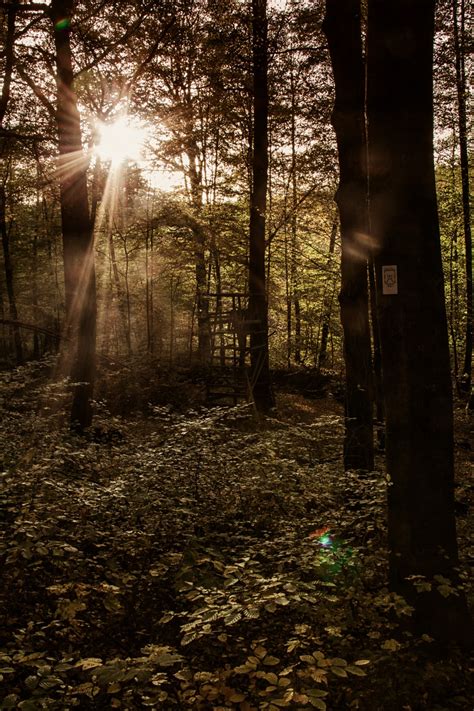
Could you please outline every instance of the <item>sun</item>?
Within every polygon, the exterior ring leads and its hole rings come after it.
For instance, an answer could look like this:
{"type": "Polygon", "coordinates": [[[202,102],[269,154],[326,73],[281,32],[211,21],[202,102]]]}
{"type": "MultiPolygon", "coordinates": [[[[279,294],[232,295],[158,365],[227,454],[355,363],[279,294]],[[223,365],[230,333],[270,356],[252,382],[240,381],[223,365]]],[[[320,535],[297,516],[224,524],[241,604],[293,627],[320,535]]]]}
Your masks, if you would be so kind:
{"type": "Polygon", "coordinates": [[[148,130],[146,126],[137,120],[133,119],[128,116],[123,116],[110,123],[99,123],[97,127],[99,139],[95,149],[96,154],[105,162],[110,162],[116,166],[128,160],[135,161],[140,161],[142,157],[148,136],[148,130]]]}

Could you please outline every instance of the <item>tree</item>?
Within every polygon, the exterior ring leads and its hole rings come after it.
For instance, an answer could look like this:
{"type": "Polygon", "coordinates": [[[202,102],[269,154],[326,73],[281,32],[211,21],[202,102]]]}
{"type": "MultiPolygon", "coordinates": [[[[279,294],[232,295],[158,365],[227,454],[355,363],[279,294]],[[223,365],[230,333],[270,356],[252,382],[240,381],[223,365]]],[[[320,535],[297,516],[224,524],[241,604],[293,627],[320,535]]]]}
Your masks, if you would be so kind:
{"type": "MultiPolygon", "coordinates": [[[[23,363],[23,346],[18,321],[18,314],[14,287],[13,270],[10,247],[10,230],[7,224],[6,211],[7,200],[5,186],[9,169],[9,161],[7,161],[6,175],[2,176],[2,184],[0,188],[0,226],[5,274],[6,288],[9,304],[9,311],[12,322],[12,329],[15,348],[16,361],[19,366],[23,363]]],[[[5,61],[4,76],[0,101],[0,129],[2,129],[10,97],[10,90],[14,61],[14,51],[16,7],[12,5],[7,8],[7,26],[4,49],[5,61]]],[[[4,159],[8,146],[8,138],[4,137],[0,145],[0,157],[4,159]]]]}
{"type": "Polygon", "coordinates": [[[254,121],[252,167],[252,181],[250,215],[249,268],[249,315],[252,322],[250,334],[251,362],[251,379],[253,398],[258,411],[265,412],[275,406],[270,377],[268,342],[268,306],[266,290],[265,251],[265,223],[268,171],[268,57],[266,0],[252,0],[253,38],[252,45],[253,67],[253,117],[254,121]]]}
{"type": "Polygon", "coordinates": [[[15,351],[16,361],[17,365],[22,365],[24,361],[23,346],[20,331],[13,276],[13,269],[10,246],[10,230],[11,224],[7,226],[6,209],[6,192],[3,183],[0,187],[0,230],[1,234],[7,296],[8,296],[9,308],[15,351]]]}
{"type": "Polygon", "coordinates": [[[339,298],[344,336],[345,384],[345,420],[344,465],[346,470],[359,469],[372,470],[374,466],[372,407],[372,368],[368,304],[367,265],[370,244],[367,208],[367,181],[365,123],[364,113],[365,71],[362,50],[360,0],[327,0],[324,30],[328,41],[335,82],[336,95],[332,119],[338,146],[340,173],[340,181],[336,196],[340,216],[342,252],[341,261],[341,289],[339,298]]]}
{"type": "Polygon", "coordinates": [[[468,139],[466,99],[467,90],[465,64],[465,0],[460,0],[460,19],[458,15],[458,0],[452,0],[456,77],[456,84],[458,103],[459,144],[460,154],[462,193],[463,223],[465,244],[466,276],[466,322],[464,359],[463,372],[459,384],[461,390],[469,396],[471,389],[473,340],[473,285],[472,262],[472,240],[470,206],[468,139]]]}
{"type": "Polygon", "coordinates": [[[446,638],[468,641],[471,630],[465,601],[458,597],[444,597],[436,590],[423,594],[413,593],[412,576],[422,576],[432,582],[436,574],[452,578],[458,561],[454,511],[453,430],[451,382],[435,185],[433,151],[432,57],[434,26],[434,0],[369,0],[368,33],[367,98],[371,232],[375,245],[375,261],[386,423],[387,468],[390,479],[388,498],[388,517],[390,560],[390,578],[393,588],[407,596],[416,608],[416,620],[420,628],[446,638]]]}
{"type": "Polygon", "coordinates": [[[95,268],[93,230],[89,213],[87,182],[87,161],[82,148],[80,119],[73,82],[72,57],[70,38],[73,0],[52,0],[51,15],[56,53],[57,85],[57,127],[59,143],[59,175],[67,323],[66,336],[69,340],[68,348],[71,361],[71,375],[74,385],[71,415],[71,425],[81,431],[90,425],[92,420],[92,398],[95,374],[96,304],[95,268]]]}

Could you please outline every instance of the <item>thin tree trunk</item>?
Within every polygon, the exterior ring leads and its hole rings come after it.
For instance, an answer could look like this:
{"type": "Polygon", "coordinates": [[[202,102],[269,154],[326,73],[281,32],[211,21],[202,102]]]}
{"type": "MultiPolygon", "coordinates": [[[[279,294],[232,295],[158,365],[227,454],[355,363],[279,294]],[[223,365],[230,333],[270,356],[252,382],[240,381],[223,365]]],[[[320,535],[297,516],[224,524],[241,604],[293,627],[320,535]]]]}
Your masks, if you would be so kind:
{"type": "Polygon", "coordinates": [[[127,304],[126,295],[123,294],[116,254],[114,241],[112,232],[109,227],[108,241],[109,251],[109,256],[117,300],[118,311],[119,312],[128,355],[131,353],[131,347],[129,321],[127,314],[127,304]]]}
{"type": "Polygon", "coordinates": [[[2,184],[0,187],[0,228],[2,240],[6,287],[9,305],[9,312],[12,323],[12,329],[16,361],[17,365],[22,365],[24,361],[23,346],[20,331],[18,324],[18,314],[14,289],[13,268],[11,257],[10,248],[9,230],[7,226],[6,217],[6,196],[5,189],[2,184]]]}
{"type": "Polygon", "coordinates": [[[8,5],[7,14],[7,28],[3,52],[5,59],[5,64],[2,91],[0,98],[0,126],[2,126],[7,109],[10,96],[10,91],[14,62],[14,44],[15,32],[16,14],[18,7],[13,4],[8,5]]]}
{"type": "Polygon", "coordinates": [[[291,365],[292,347],[292,291],[290,273],[291,271],[290,266],[289,243],[286,223],[285,221],[284,230],[284,254],[285,276],[286,315],[287,347],[287,365],[289,369],[291,365]]]}
{"type": "Polygon", "coordinates": [[[450,289],[449,326],[452,344],[454,379],[458,389],[460,385],[459,374],[458,347],[457,346],[457,319],[458,287],[457,280],[458,268],[457,229],[455,227],[451,235],[450,246],[449,279],[450,289]]]}
{"type": "Polygon", "coordinates": [[[372,373],[367,280],[367,261],[369,254],[367,199],[366,144],[364,107],[365,85],[365,73],[362,50],[360,0],[327,0],[324,30],[328,41],[335,81],[336,95],[332,121],[335,130],[339,154],[340,180],[336,196],[340,217],[342,250],[340,303],[342,324],[344,333],[344,354],[346,374],[344,465],[346,470],[355,469],[372,470],[374,466],[372,407],[372,373]]]}
{"type": "MultiPolygon", "coordinates": [[[[199,222],[202,210],[202,189],[200,173],[197,168],[198,152],[193,140],[190,139],[187,149],[187,155],[189,163],[189,175],[191,198],[196,218],[193,222],[194,246],[195,266],[197,303],[198,349],[199,362],[204,365],[210,363],[211,351],[208,287],[206,261],[206,237],[205,230],[199,222]]],[[[190,136],[192,132],[192,125],[187,129],[190,136]]]]}
{"type": "Polygon", "coordinates": [[[250,219],[249,262],[249,315],[252,322],[250,333],[251,365],[251,383],[254,402],[258,412],[268,412],[274,405],[274,399],[270,377],[268,339],[268,307],[266,291],[265,252],[265,222],[268,172],[268,58],[266,0],[252,0],[253,20],[253,112],[254,118],[252,170],[252,183],[250,219]]]}
{"type": "MultiPolygon", "coordinates": [[[[323,311],[321,331],[321,338],[318,359],[318,369],[325,367],[327,358],[327,349],[328,339],[332,309],[332,304],[333,298],[332,293],[328,295],[327,282],[326,283],[326,291],[323,302],[323,311]]],[[[335,247],[338,222],[337,217],[334,220],[331,231],[328,254],[327,264],[328,270],[332,263],[335,247]]]]}
{"type": "Polygon", "coordinates": [[[465,347],[463,371],[459,384],[460,388],[465,394],[469,395],[471,390],[473,341],[473,284],[472,261],[472,240],[470,208],[469,164],[466,98],[465,55],[465,0],[460,0],[461,22],[461,28],[458,27],[458,0],[453,0],[453,17],[456,69],[456,81],[458,101],[459,139],[462,191],[463,220],[465,244],[466,285],[466,316],[465,347]]]}
{"type": "MultiPolygon", "coordinates": [[[[32,272],[32,304],[34,309],[35,321],[37,320],[38,316],[38,229],[39,225],[37,220],[33,237],[32,254],[33,259],[32,272]]],[[[40,357],[40,341],[38,332],[34,331],[33,336],[33,358],[37,361],[40,357]]]]}
{"type": "Polygon", "coordinates": [[[151,320],[152,312],[151,301],[150,278],[150,237],[149,239],[150,227],[147,215],[147,222],[145,236],[145,304],[146,324],[147,346],[147,353],[153,353],[152,340],[152,327],[151,320]]]}
{"type": "Polygon", "coordinates": [[[295,338],[294,339],[294,357],[297,364],[301,363],[301,313],[299,293],[299,281],[297,265],[297,208],[298,204],[297,181],[296,129],[296,92],[293,65],[290,74],[291,106],[291,177],[292,199],[291,230],[291,290],[293,299],[294,311],[295,338]]]}
{"type": "Polygon", "coordinates": [[[131,333],[131,307],[130,290],[129,277],[130,259],[127,244],[127,236],[125,233],[123,240],[124,245],[125,265],[124,281],[125,283],[125,332],[128,354],[130,356],[132,352],[131,333]]]}
{"type": "Polygon", "coordinates": [[[419,630],[453,640],[472,642],[472,627],[463,595],[443,597],[434,578],[437,574],[453,579],[458,561],[454,509],[453,427],[451,380],[433,156],[432,60],[435,0],[369,0],[368,31],[367,103],[370,180],[370,207],[372,234],[376,247],[375,259],[386,422],[386,453],[390,485],[388,489],[388,520],[390,580],[393,589],[406,596],[415,608],[415,620],[419,630]],[[422,576],[433,582],[432,593],[416,593],[410,576],[422,576]]]}
{"type": "Polygon", "coordinates": [[[373,256],[369,260],[369,279],[370,309],[372,333],[373,359],[374,397],[377,437],[378,445],[382,450],[385,446],[384,411],[383,396],[382,373],[382,362],[377,307],[377,299],[374,261],[373,256]]]}
{"type": "Polygon", "coordinates": [[[70,27],[73,4],[72,0],[52,0],[50,17],[52,22],[56,54],[57,84],[57,122],[59,145],[59,172],[64,268],[66,307],[69,334],[72,339],[72,366],[71,373],[74,385],[71,419],[71,426],[79,431],[89,426],[92,420],[92,400],[95,376],[96,308],[96,291],[93,229],[90,221],[86,178],[87,160],[82,149],[80,119],[73,84],[72,57],[70,42],[70,27]]]}

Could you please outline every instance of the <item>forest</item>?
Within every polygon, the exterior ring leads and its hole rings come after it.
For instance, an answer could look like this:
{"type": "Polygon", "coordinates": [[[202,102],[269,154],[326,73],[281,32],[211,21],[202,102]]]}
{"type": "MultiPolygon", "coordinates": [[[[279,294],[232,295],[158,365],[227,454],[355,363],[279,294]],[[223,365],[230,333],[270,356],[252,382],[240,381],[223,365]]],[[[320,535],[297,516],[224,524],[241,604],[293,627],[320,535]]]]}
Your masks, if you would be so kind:
{"type": "Polygon", "coordinates": [[[382,711],[468,711],[473,698],[474,527],[472,350],[473,346],[470,102],[472,67],[472,7],[463,0],[0,0],[0,472],[0,709],[134,709],[382,711]]]}

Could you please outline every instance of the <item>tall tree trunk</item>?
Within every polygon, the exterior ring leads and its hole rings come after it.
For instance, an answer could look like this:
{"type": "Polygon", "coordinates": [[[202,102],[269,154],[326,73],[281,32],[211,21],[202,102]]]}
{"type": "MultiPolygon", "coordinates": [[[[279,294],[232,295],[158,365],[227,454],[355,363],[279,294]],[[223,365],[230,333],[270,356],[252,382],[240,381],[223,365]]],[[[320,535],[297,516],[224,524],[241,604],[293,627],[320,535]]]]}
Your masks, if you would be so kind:
{"type": "Polygon", "coordinates": [[[292,65],[290,77],[291,103],[291,177],[292,199],[291,230],[291,287],[292,299],[294,306],[294,321],[295,327],[294,350],[295,363],[301,363],[301,313],[299,279],[297,265],[297,208],[298,204],[297,181],[296,127],[296,90],[293,66],[292,65]]]}
{"type": "Polygon", "coordinates": [[[110,265],[114,283],[117,302],[117,309],[119,313],[123,332],[123,336],[125,340],[127,353],[131,355],[131,339],[128,315],[127,312],[127,296],[123,292],[115,248],[113,233],[109,224],[108,229],[108,245],[110,265]]]}
{"type": "MultiPolygon", "coordinates": [[[[198,151],[194,141],[190,137],[186,151],[189,164],[188,171],[192,204],[196,218],[193,222],[193,227],[196,283],[197,316],[198,330],[198,353],[200,364],[209,364],[211,357],[211,344],[207,271],[206,266],[206,236],[205,231],[200,223],[202,208],[202,188],[201,175],[197,165],[198,159],[198,151]]],[[[188,128],[188,136],[192,135],[193,130],[192,123],[188,128]]]]}
{"type": "Polygon", "coordinates": [[[286,347],[287,359],[287,366],[289,369],[291,365],[292,347],[292,294],[291,275],[290,258],[288,234],[286,221],[285,220],[284,231],[284,254],[285,276],[286,315],[287,349],[286,347]]]}
{"type": "Polygon", "coordinates": [[[266,0],[252,0],[253,38],[253,113],[254,117],[250,222],[249,259],[249,315],[252,322],[250,333],[252,394],[257,411],[267,413],[274,405],[274,399],[270,377],[268,339],[268,307],[266,291],[265,252],[265,223],[268,165],[268,58],[266,0]]]}
{"type": "Polygon", "coordinates": [[[468,641],[472,631],[464,599],[451,595],[445,599],[438,591],[436,581],[431,593],[415,593],[409,577],[420,575],[432,580],[435,574],[453,578],[458,561],[454,511],[453,430],[451,382],[433,155],[432,60],[435,0],[369,0],[368,31],[367,104],[369,151],[370,205],[372,234],[376,246],[375,260],[386,423],[386,453],[390,485],[388,491],[388,517],[391,583],[393,588],[407,597],[415,607],[419,628],[437,636],[468,641]]]}
{"type": "Polygon", "coordinates": [[[458,102],[459,143],[460,153],[462,192],[463,220],[465,244],[466,284],[466,316],[465,347],[463,371],[459,384],[461,390],[469,396],[471,389],[473,341],[473,284],[472,261],[472,239],[470,209],[469,165],[466,99],[465,52],[465,0],[460,0],[460,29],[458,25],[458,0],[453,0],[453,19],[456,69],[456,81],[458,102]]]}
{"type": "Polygon", "coordinates": [[[362,49],[360,0],[327,0],[324,29],[328,42],[336,88],[336,94],[332,120],[336,135],[339,156],[340,180],[336,196],[340,218],[342,251],[340,305],[344,339],[344,354],[346,374],[344,465],[346,470],[355,469],[372,470],[374,466],[372,407],[372,373],[367,280],[367,260],[369,255],[365,120],[364,112],[365,74],[362,49]]]}
{"type": "Polygon", "coordinates": [[[152,271],[153,257],[153,244],[152,227],[147,214],[147,220],[145,238],[145,302],[146,322],[147,344],[147,353],[153,353],[154,349],[153,318],[153,275],[152,271]]]}
{"type": "Polygon", "coordinates": [[[370,309],[372,333],[373,359],[373,380],[374,386],[373,391],[375,410],[377,437],[378,445],[382,450],[385,446],[384,411],[383,398],[382,371],[382,362],[377,307],[377,300],[374,257],[369,258],[369,283],[370,309]]]}
{"type": "MultiPolygon", "coordinates": [[[[327,358],[327,348],[330,325],[333,299],[333,292],[335,289],[328,289],[328,280],[326,283],[325,292],[323,302],[323,309],[321,333],[321,338],[318,357],[318,369],[325,367],[327,358]]],[[[330,269],[332,262],[335,249],[338,221],[336,216],[333,223],[330,237],[327,264],[328,271],[330,269]]]]}
{"type": "Polygon", "coordinates": [[[14,47],[15,33],[16,13],[19,7],[13,4],[8,5],[7,14],[7,24],[5,42],[3,52],[5,59],[5,64],[2,91],[0,98],[0,126],[1,128],[6,113],[10,95],[11,80],[14,66],[14,47]]]}
{"type": "Polygon", "coordinates": [[[57,85],[57,124],[59,144],[59,172],[63,249],[66,304],[68,327],[67,331],[71,339],[72,357],[71,375],[74,383],[73,400],[71,414],[71,426],[80,431],[89,426],[92,420],[92,399],[95,375],[96,307],[96,292],[93,231],[89,214],[86,173],[87,161],[82,149],[80,119],[73,84],[72,57],[70,42],[70,27],[73,4],[72,0],[51,0],[51,15],[56,53],[57,85]]]}
{"type": "Polygon", "coordinates": [[[449,275],[450,293],[449,316],[448,320],[452,346],[453,360],[453,369],[454,377],[458,390],[458,394],[463,394],[460,392],[459,365],[457,340],[458,308],[458,251],[457,242],[458,238],[456,226],[451,233],[450,246],[449,275]]]}
{"type": "Polygon", "coordinates": [[[13,271],[13,267],[11,258],[9,232],[6,219],[6,193],[3,184],[0,188],[0,228],[2,240],[6,287],[9,305],[9,313],[12,324],[12,330],[16,361],[17,365],[22,365],[24,361],[23,347],[18,320],[18,314],[14,288],[13,271]]]}

